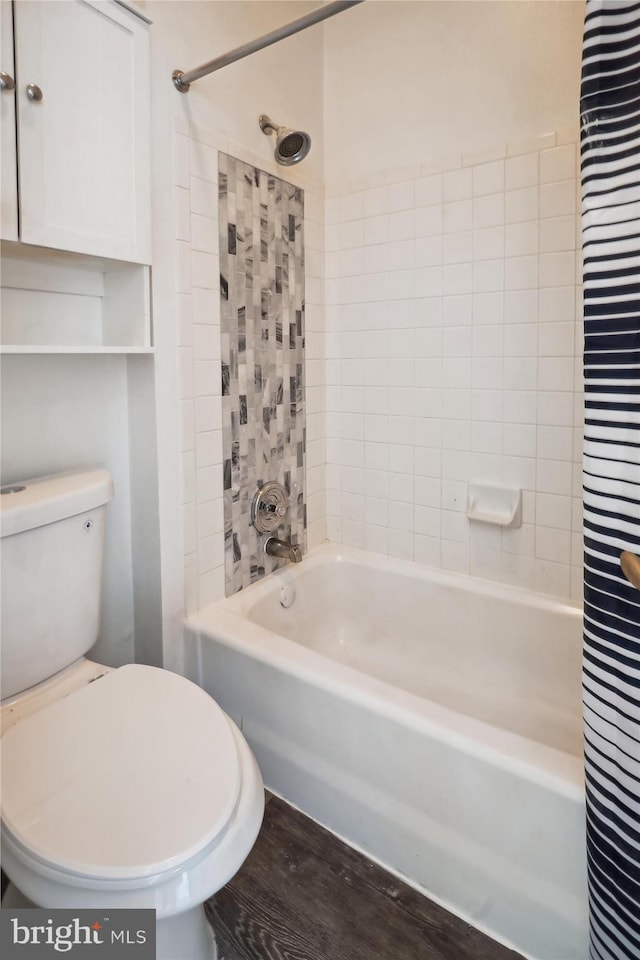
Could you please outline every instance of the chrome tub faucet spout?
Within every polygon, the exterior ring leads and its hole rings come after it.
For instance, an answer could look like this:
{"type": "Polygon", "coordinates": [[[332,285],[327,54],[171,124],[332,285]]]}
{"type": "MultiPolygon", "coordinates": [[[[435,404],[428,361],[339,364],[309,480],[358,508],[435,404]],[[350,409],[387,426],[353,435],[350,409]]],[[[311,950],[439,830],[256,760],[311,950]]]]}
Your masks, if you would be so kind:
{"type": "Polygon", "coordinates": [[[297,563],[302,561],[302,551],[299,545],[284,541],[272,536],[266,540],[264,547],[264,552],[269,556],[281,559],[286,559],[292,562],[297,563]]]}

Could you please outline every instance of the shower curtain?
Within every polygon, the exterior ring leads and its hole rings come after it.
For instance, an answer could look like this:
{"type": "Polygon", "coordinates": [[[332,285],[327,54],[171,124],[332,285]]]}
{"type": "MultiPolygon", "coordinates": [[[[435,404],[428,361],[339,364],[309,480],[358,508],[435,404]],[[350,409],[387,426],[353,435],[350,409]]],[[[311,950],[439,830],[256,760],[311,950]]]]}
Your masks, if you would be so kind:
{"type": "Polygon", "coordinates": [[[622,549],[640,555],[640,2],[636,0],[587,0],[584,37],[581,103],[585,349],[584,543],[585,553],[585,622],[584,645],[585,765],[587,797],[587,841],[590,907],[590,957],[595,960],[640,960],[640,591],[626,579],[619,564],[622,549]]]}

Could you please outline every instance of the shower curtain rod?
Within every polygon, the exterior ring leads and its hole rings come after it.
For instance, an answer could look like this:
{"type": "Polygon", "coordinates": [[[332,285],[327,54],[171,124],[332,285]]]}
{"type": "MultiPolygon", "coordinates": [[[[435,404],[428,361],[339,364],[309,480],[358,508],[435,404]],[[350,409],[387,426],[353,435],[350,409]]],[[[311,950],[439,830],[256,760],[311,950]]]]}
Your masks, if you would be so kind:
{"type": "Polygon", "coordinates": [[[259,38],[236,48],[206,63],[187,72],[175,69],[172,74],[172,79],[175,86],[182,94],[188,92],[191,83],[238,60],[242,59],[260,50],[337,14],[364,1],[362,0],[335,0],[290,23],[286,24],[259,38]]]}

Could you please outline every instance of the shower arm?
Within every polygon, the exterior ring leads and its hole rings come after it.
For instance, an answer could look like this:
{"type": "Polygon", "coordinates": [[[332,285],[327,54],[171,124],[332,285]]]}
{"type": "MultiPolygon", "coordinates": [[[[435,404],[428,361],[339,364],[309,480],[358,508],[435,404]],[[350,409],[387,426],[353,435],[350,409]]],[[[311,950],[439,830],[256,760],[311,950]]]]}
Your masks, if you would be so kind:
{"type": "Polygon", "coordinates": [[[172,79],[175,86],[182,94],[188,92],[191,83],[236,61],[244,58],[264,48],[316,24],[364,1],[362,0],[337,0],[315,10],[288,24],[284,25],[265,35],[236,48],[204,64],[189,71],[173,70],[172,79]]]}

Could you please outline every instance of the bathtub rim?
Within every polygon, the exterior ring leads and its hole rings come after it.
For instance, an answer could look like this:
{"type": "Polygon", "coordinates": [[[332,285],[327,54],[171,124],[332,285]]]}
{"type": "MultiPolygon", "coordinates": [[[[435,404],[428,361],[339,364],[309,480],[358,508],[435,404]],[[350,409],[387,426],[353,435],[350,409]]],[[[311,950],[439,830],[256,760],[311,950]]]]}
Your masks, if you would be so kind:
{"type": "MultiPolygon", "coordinates": [[[[301,566],[288,564],[233,596],[209,605],[186,618],[184,627],[199,640],[209,638],[276,669],[282,670],[340,697],[345,697],[396,722],[409,726],[457,749],[472,753],[509,773],[518,775],[574,801],[584,803],[584,759],[457,712],[371,676],[263,627],[249,619],[247,611],[264,596],[276,593],[285,584],[296,580],[307,570],[324,564],[347,562],[463,590],[515,601],[529,607],[581,617],[581,607],[566,600],[401,560],[331,543],[322,545],[307,553],[301,566]]],[[[199,681],[202,685],[202,669],[199,661],[199,681]]]]}

